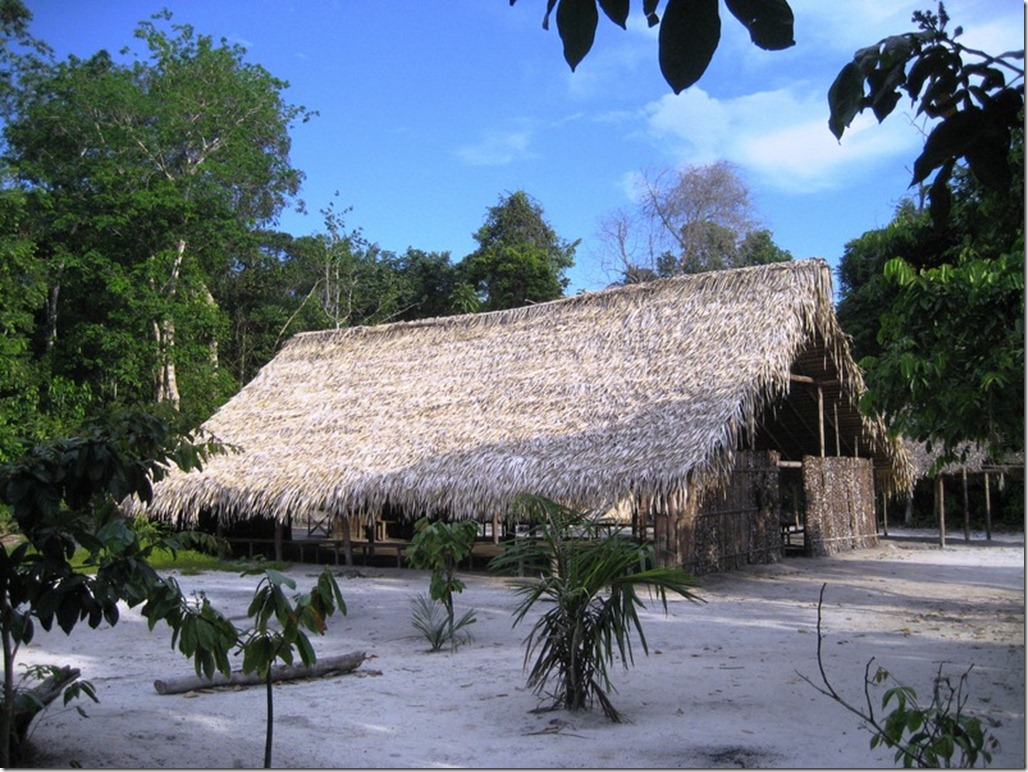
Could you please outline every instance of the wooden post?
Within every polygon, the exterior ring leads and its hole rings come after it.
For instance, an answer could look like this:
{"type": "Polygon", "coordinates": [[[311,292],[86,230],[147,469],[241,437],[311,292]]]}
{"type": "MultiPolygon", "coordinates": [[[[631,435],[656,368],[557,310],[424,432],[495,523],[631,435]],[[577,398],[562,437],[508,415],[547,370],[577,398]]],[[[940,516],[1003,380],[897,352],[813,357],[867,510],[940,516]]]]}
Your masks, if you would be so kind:
{"type": "Polygon", "coordinates": [[[282,553],[282,545],[283,539],[284,525],[281,520],[276,519],[275,523],[274,538],[274,548],[275,560],[279,562],[283,560],[282,553]]]}
{"type": "Polygon", "coordinates": [[[990,485],[990,476],[988,472],[984,472],[984,479],[985,505],[985,517],[986,539],[991,541],[992,537],[991,512],[990,485]]]}
{"type": "Polygon", "coordinates": [[[883,525],[883,535],[888,537],[888,512],[887,495],[884,490],[882,493],[882,503],[883,525]]]}
{"type": "Polygon", "coordinates": [[[679,521],[683,512],[678,505],[678,497],[673,494],[660,494],[659,499],[659,511],[655,518],[655,550],[658,565],[664,567],[681,567],[683,559],[682,546],[680,539],[679,521]]]}
{"type": "Polygon", "coordinates": [[[965,542],[970,542],[970,531],[969,508],[968,493],[967,470],[965,466],[962,470],[962,484],[963,506],[963,526],[965,542]]]}
{"type": "Polygon", "coordinates": [[[339,565],[339,542],[342,541],[342,553],[343,561],[348,568],[354,566],[354,544],[351,538],[350,529],[350,515],[335,515],[332,519],[332,535],[333,545],[332,549],[335,554],[335,564],[339,565]]]}
{"type": "Polygon", "coordinates": [[[492,541],[494,545],[499,544],[500,539],[499,534],[499,517],[498,513],[494,512],[492,519],[492,541]]]}
{"type": "Polygon", "coordinates": [[[826,454],[825,423],[824,400],[824,395],[822,387],[819,384],[817,388],[818,395],[819,423],[820,455],[823,459],[826,454]]]}
{"type": "Polygon", "coordinates": [[[833,403],[834,415],[835,442],[836,448],[836,456],[841,456],[841,443],[839,427],[838,408],[838,403],[837,401],[833,403]]]}
{"type": "Polygon", "coordinates": [[[939,544],[940,548],[945,548],[946,544],[945,504],[944,497],[944,488],[943,477],[940,473],[936,478],[936,499],[939,527],[939,544]]]}

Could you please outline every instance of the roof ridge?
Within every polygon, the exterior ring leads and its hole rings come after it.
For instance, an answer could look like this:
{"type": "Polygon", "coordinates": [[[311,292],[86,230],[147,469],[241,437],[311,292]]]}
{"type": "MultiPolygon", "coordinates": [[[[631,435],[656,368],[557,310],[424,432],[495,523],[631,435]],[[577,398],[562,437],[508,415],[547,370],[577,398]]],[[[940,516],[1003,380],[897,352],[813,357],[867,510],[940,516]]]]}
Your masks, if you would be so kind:
{"type": "Polygon", "coordinates": [[[487,312],[476,312],[372,325],[362,325],[296,333],[286,345],[314,342],[317,338],[337,338],[397,333],[422,328],[453,326],[504,324],[510,322],[521,321],[556,308],[595,304],[607,299],[633,295],[648,296],[662,293],[677,286],[696,285],[696,292],[725,289],[727,285],[751,274],[789,272],[797,273],[820,272],[827,281],[825,289],[831,299],[831,270],[824,258],[813,257],[800,260],[772,263],[691,274],[685,274],[639,283],[620,286],[611,286],[539,303],[487,312]]]}

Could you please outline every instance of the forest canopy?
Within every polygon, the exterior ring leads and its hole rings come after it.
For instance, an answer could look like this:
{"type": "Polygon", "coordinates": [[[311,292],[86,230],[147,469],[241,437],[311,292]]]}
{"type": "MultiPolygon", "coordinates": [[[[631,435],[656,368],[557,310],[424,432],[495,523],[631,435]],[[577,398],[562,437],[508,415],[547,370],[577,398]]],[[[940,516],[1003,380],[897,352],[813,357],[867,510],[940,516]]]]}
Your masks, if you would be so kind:
{"type": "Polygon", "coordinates": [[[303,205],[298,196],[305,174],[290,163],[291,129],[315,114],[287,100],[287,84],[247,58],[245,48],[201,34],[166,11],[138,24],[135,34],[140,50],[130,59],[101,50],[86,58],[55,59],[47,45],[29,34],[31,15],[18,0],[3,0],[1,18],[7,43],[0,51],[0,90],[3,125],[0,200],[0,323],[6,332],[0,343],[0,461],[18,454],[18,438],[37,439],[69,431],[116,406],[170,406],[191,427],[225,402],[296,332],[504,308],[562,297],[576,244],[559,237],[546,221],[542,205],[523,191],[506,192],[485,214],[477,251],[454,263],[449,255],[410,247],[401,255],[384,250],[345,223],[348,210],[324,205],[322,232],[298,237],[274,228],[284,208],[303,205]]]}

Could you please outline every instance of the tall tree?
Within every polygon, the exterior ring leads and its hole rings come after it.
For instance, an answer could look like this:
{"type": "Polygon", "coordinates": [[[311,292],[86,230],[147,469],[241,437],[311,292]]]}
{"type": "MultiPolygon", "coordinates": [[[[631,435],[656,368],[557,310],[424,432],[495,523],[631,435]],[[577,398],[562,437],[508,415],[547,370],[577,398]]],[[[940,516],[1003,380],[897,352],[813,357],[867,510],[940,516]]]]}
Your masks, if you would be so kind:
{"type": "Polygon", "coordinates": [[[839,300],[837,306],[837,316],[842,326],[851,339],[853,355],[859,360],[867,356],[877,356],[882,352],[882,346],[878,339],[882,313],[892,304],[898,293],[898,287],[884,275],[885,266],[891,260],[898,257],[918,265],[925,265],[930,254],[938,255],[952,246],[952,237],[942,235],[933,229],[925,211],[908,198],[896,208],[893,219],[886,227],[866,232],[846,244],[837,271],[839,282],[839,300]]]}
{"type": "Polygon", "coordinates": [[[399,319],[408,320],[445,316],[458,312],[454,305],[454,294],[457,288],[457,272],[448,252],[441,253],[428,252],[411,247],[397,259],[397,264],[403,297],[399,319]]]}
{"type": "Polygon", "coordinates": [[[307,318],[302,329],[320,329],[379,324],[397,320],[408,309],[400,275],[402,262],[393,254],[366,240],[359,229],[346,229],[344,212],[338,212],[330,205],[321,211],[324,218],[325,232],[299,238],[293,242],[289,256],[298,285],[305,293],[298,311],[307,318]]]}
{"type": "Polygon", "coordinates": [[[954,173],[952,214],[941,228],[927,212],[908,204],[901,207],[891,225],[850,242],[840,268],[839,320],[851,335],[866,372],[869,391],[864,407],[887,415],[896,431],[941,447],[944,461],[952,460],[963,443],[972,442],[997,453],[1024,448],[1024,263],[1023,136],[1018,136],[1009,160],[1012,188],[1001,194],[979,184],[973,175],[958,166],[954,173]]]}
{"type": "Polygon", "coordinates": [[[942,446],[941,462],[952,460],[964,442],[979,444],[996,453],[1024,448],[1024,199],[1023,154],[1024,88],[1023,49],[994,55],[960,44],[961,27],[948,31],[949,16],[940,1],[937,12],[914,12],[915,32],[891,36],[856,52],[852,61],[844,66],[829,90],[830,128],[839,139],[857,114],[869,108],[881,123],[906,95],[920,114],[935,122],[914,165],[911,186],[922,186],[934,174],[927,192],[932,227],[902,225],[917,247],[913,255],[884,255],[884,281],[871,279],[887,293],[876,341],[878,352],[861,360],[868,369],[869,392],[864,407],[884,413],[898,432],[942,446]]]}
{"type": "Polygon", "coordinates": [[[220,348],[220,366],[232,375],[236,383],[245,384],[274,356],[280,344],[290,335],[308,328],[296,313],[303,298],[300,279],[291,258],[296,240],[292,235],[271,230],[259,230],[252,238],[238,244],[229,271],[213,278],[212,291],[229,322],[227,333],[220,348]]]}
{"type": "Polygon", "coordinates": [[[31,360],[31,347],[35,313],[46,301],[46,285],[43,267],[35,254],[35,245],[28,236],[25,226],[24,197],[20,190],[0,190],[0,332],[0,462],[11,459],[17,451],[15,440],[18,436],[32,436],[38,424],[40,381],[31,360]]]}
{"type": "Polygon", "coordinates": [[[499,204],[489,209],[485,224],[473,235],[480,247],[458,264],[459,279],[474,288],[481,304],[481,310],[489,311],[516,307],[560,298],[570,281],[563,275],[573,264],[574,253],[580,241],[568,242],[560,238],[545,219],[542,207],[522,190],[501,197],[499,204]]]}
{"type": "MultiPolygon", "coordinates": [[[[180,367],[187,366],[194,386],[218,381],[216,334],[225,321],[211,292],[213,276],[228,269],[229,244],[275,216],[297,190],[302,175],[290,166],[288,126],[305,111],[282,101],[283,83],[260,67],[245,62],[242,47],[216,44],[187,25],[157,26],[171,18],[167,11],[139,25],[136,35],[145,45],[148,57],[123,66],[103,51],[84,61],[72,56],[67,61],[22,71],[17,100],[5,130],[10,162],[34,204],[50,272],[51,295],[48,346],[57,365],[74,377],[91,381],[97,394],[106,399],[167,402],[180,405],[180,367]]],[[[192,394],[190,406],[202,412],[223,396],[192,394]]]]}
{"type": "Polygon", "coordinates": [[[619,209],[601,221],[601,235],[615,259],[623,284],[686,273],[696,273],[793,259],[791,254],[774,244],[770,231],[759,227],[749,190],[735,165],[723,160],[707,165],[687,166],[679,170],[663,169],[641,175],[640,200],[636,210],[619,209]]]}

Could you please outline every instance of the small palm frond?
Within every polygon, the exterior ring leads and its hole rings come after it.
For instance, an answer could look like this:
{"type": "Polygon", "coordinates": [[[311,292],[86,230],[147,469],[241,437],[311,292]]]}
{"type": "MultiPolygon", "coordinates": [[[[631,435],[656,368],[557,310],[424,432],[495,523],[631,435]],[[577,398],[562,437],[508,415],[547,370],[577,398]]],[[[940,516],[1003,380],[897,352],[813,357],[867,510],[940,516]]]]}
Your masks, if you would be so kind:
{"type": "Polygon", "coordinates": [[[431,646],[430,651],[440,651],[446,643],[455,646],[472,642],[473,637],[467,627],[476,622],[475,610],[469,610],[456,620],[451,631],[445,606],[422,593],[411,600],[411,621],[416,630],[422,634],[431,646]]]}

